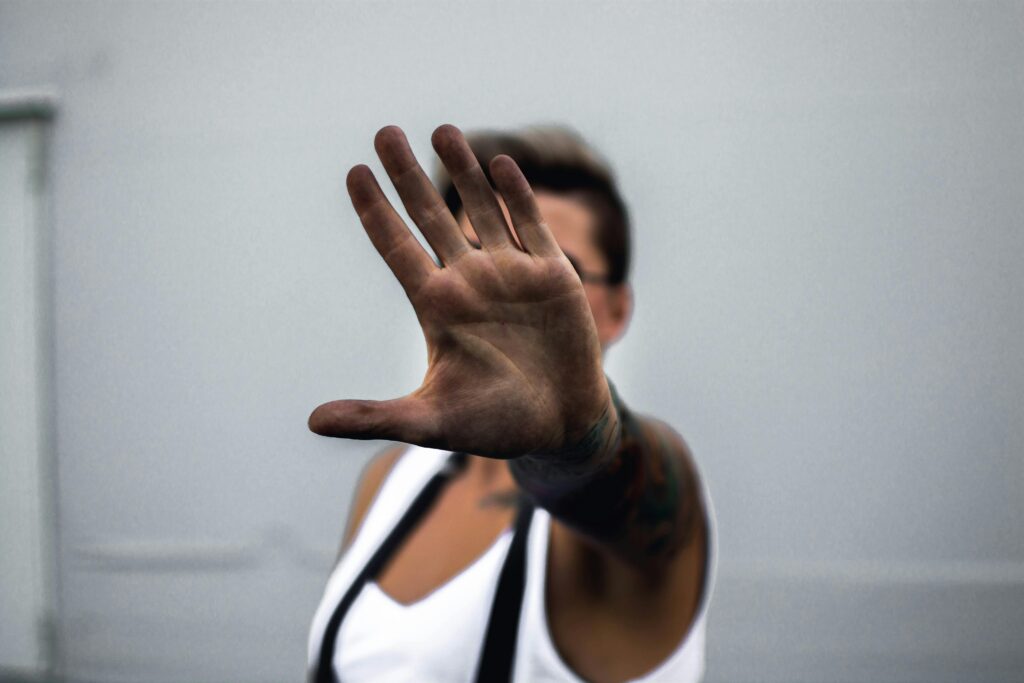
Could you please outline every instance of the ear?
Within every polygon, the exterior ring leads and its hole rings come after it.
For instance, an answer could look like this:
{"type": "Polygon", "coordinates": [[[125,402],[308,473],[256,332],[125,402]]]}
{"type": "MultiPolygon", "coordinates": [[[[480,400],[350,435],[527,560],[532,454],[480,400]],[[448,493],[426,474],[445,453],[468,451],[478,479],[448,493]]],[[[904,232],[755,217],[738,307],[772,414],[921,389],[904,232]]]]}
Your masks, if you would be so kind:
{"type": "Polygon", "coordinates": [[[607,286],[606,291],[608,315],[602,341],[605,348],[617,341],[625,332],[632,317],[634,306],[633,291],[628,282],[612,286],[607,286]]]}

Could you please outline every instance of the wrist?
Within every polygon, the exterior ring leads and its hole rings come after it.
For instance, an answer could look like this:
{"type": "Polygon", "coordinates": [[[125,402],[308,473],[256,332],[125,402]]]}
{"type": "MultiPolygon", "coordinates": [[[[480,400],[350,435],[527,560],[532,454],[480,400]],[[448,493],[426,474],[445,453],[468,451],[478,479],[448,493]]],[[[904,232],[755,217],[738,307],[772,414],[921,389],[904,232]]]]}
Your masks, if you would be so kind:
{"type": "Polygon", "coordinates": [[[595,469],[602,469],[618,450],[621,443],[622,433],[619,412],[613,400],[609,399],[598,418],[591,423],[581,437],[571,439],[563,450],[546,456],[565,463],[575,463],[580,467],[589,467],[595,469]]]}
{"type": "Polygon", "coordinates": [[[522,487],[533,494],[542,496],[556,492],[563,493],[585,483],[605,470],[618,453],[622,439],[620,412],[613,397],[613,388],[600,414],[579,434],[567,438],[564,446],[554,451],[528,454],[510,461],[510,467],[513,475],[522,487]]]}

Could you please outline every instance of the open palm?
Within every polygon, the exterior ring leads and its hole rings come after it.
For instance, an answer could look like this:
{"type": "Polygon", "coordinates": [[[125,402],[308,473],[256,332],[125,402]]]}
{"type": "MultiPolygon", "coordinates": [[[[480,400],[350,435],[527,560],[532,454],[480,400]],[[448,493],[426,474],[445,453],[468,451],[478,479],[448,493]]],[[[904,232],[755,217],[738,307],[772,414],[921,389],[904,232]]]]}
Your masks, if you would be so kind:
{"type": "Polygon", "coordinates": [[[582,284],[541,217],[528,183],[512,159],[501,155],[490,162],[490,171],[512,218],[509,228],[491,186],[460,131],[452,126],[440,126],[431,139],[461,198],[481,245],[470,242],[416,160],[400,128],[382,128],[375,140],[376,150],[407,211],[441,262],[439,267],[417,241],[386,198],[367,166],[353,167],[347,178],[348,192],[367,234],[406,292],[420,322],[428,348],[428,370],[421,386],[412,394],[390,401],[337,400],[319,406],[310,417],[310,428],[319,434],[360,439],[387,439],[502,458],[562,451],[578,443],[609,409],[610,395],[601,365],[601,351],[590,308],[582,284]]]}

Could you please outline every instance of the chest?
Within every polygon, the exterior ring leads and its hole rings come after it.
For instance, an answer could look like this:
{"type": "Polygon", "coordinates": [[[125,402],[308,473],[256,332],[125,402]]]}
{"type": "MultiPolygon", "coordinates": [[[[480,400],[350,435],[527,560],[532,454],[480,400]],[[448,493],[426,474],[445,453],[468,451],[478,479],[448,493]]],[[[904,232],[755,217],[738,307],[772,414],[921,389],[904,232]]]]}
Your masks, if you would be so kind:
{"type": "MultiPolygon", "coordinates": [[[[543,555],[533,572],[535,582],[545,589],[539,594],[535,628],[542,632],[553,651],[554,665],[595,683],[629,680],[653,669],[674,651],[692,623],[697,607],[701,577],[701,556],[691,551],[683,562],[683,570],[657,586],[647,585],[626,567],[616,567],[569,528],[551,519],[543,539],[536,539],[534,555],[543,555]]],[[[466,483],[455,482],[442,495],[378,577],[375,588],[383,599],[408,608],[406,624],[415,624],[445,601],[449,623],[456,613],[465,614],[456,630],[465,631],[469,643],[480,637],[483,623],[476,623],[486,611],[478,609],[469,614],[454,606],[475,602],[487,602],[504,553],[500,540],[506,536],[515,511],[511,506],[493,503],[494,497],[466,483]]]]}
{"type": "Polygon", "coordinates": [[[394,601],[405,606],[415,604],[451,581],[481,558],[511,526],[516,510],[511,505],[494,503],[486,491],[463,480],[456,480],[447,487],[417,527],[405,540],[377,579],[377,586],[394,601]]]}

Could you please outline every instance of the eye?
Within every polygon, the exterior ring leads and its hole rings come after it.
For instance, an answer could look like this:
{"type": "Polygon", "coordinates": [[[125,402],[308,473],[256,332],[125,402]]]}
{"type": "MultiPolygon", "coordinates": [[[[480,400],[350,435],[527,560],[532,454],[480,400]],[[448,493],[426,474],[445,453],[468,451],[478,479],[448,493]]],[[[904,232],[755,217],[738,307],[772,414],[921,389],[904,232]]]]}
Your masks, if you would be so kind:
{"type": "Polygon", "coordinates": [[[563,253],[572,266],[583,283],[606,285],[610,285],[611,281],[607,274],[592,273],[585,270],[580,266],[576,258],[564,250],[563,253]]]}

